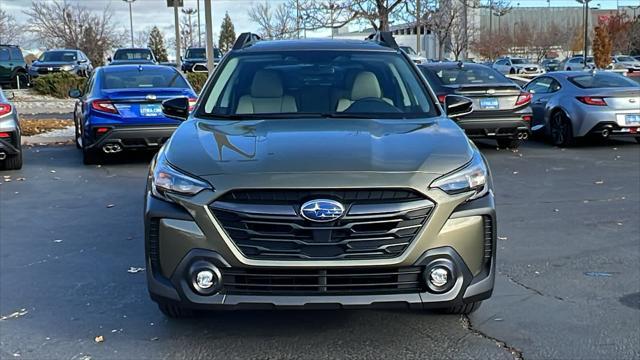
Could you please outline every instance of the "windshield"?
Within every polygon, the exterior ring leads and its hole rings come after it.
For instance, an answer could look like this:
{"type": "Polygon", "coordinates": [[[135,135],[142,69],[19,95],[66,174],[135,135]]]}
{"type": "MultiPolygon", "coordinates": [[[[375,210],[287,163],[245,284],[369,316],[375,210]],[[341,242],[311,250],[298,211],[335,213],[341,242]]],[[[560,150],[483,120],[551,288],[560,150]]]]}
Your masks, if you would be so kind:
{"type": "Polygon", "coordinates": [[[188,49],[186,53],[185,58],[194,59],[205,59],[206,57],[206,50],[203,48],[198,48],[196,49],[188,49]]]}
{"type": "Polygon", "coordinates": [[[634,62],[637,61],[633,58],[629,56],[618,56],[617,59],[618,61],[625,62],[634,62]]]}
{"type": "Polygon", "coordinates": [[[151,61],[153,58],[150,50],[144,49],[120,49],[122,50],[117,50],[113,58],[115,60],[147,60],[151,61]]]}
{"type": "MultiPolygon", "coordinates": [[[[467,67],[461,68],[452,68],[430,69],[437,77],[443,85],[453,85],[476,84],[491,84],[509,82],[506,78],[496,71],[490,68],[476,67],[471,68],[467,67]]],[[[422,71],[426,73],[429,69],[421,68],[422,71]]]]}
{"type": "Polygon", "coordinates": [[[320,116],[359,117],[430,117],[439,114],[425,88],[407,61],[396,53],[386,52],[328,51],[287,51],[274,53],[266,52],[242,54],[230,58],[215,72],[216,76],[203,97],[205,106],[198,111],[201,116],[221,117],[242,114],[242,118],[251,118],[251,114],[271,114],[280,117],[320,116]]]}
{"type": "Polygon", "coordinates": [[[38,61],[43,62],[72,62],[77,60],[77,52],[73,51],[49,51],[44,53],[39,57],[38,61]]]}
{"type": "Polygon", "coordinates": [[[513,58],[515,59],[511,59],[512,64],[525,64],[528,62],[524,59],[513,58]]]}
{"type": "Polygon", "coordinates": [[[110,69],[115,67],[103,71],[102,89],[146,88],[189,88],[184,79],[178,72],[171,68],[158,68],[152,69],[144,68],[140,71],[138,68],[124,69],[110,69]]]}
{"type": "Polygon", "coordinates": [[[630,87],[638,87],[638,84],[621,75],[613,73],[601,73],[593,75],[590,74],[586,75],[581,75],[568,78],[572,83],[581,88],[585,88],[589,89],[596,88],[607,88],[630,87]]]}
{"type": "Polygon", "coordinates": [[[412,55],[417,55],[417,54],[413,48],[408,46],[400,46],[400,49],[406,52],[407,54],[412,55]]]}

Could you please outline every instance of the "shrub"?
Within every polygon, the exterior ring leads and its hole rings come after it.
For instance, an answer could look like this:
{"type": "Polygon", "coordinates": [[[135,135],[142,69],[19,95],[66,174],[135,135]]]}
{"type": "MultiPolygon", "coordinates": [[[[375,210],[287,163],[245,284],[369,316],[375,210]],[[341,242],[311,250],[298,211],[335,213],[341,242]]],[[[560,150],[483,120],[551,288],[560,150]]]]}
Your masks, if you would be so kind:
{"type": "Polygon", "coordinates": [[[208,73],[200,72],[192,73],[194,72],[190,73],[187,73],[187,79],[193,88],[196,93],[199,94],[203,87],[208,77],[208,73]]]}
{"type": "Polygon", "coordinates": [[[52,96],[58,98],[67,98],[69,90],[76,88],[83,89],[86,81],[85,78],[65,72],[61,72],[59,73],[51,74],[39,76],[32,81],[34,91],[39,94],[52,96]]]}

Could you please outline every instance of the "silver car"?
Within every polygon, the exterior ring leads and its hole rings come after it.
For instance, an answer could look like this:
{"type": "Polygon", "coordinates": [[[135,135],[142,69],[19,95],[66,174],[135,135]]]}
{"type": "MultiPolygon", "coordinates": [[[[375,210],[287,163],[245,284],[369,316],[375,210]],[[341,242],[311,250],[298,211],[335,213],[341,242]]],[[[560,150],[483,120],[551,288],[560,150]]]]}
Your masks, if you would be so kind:
{"type": "Polygon", "coordinates": [[[636,71],[640,72],[640,60],[636,60],[636,59],[630,56],[626,55],[618,55],[612,57],[613,68],[618,69],[625,69],[631,72],[636,72],[636,71]]]}
{"type": "Polygon", "coordinates": [[[525,90],[532,94],[532,108],[533,112],[532,131],[544,129],[547,135],[556,146],[570,146],[576,138],[591,135],[607,138],[611,136],[620,136],[633,137],[640,142],[640,85],[624,76],[616,73],[608,72],[563,71],[550,73],[536,78],[525,86],[525,90]]]}
{"type": "Polygon", "coordinates": [[[497,60],[492,67],[496,70],[504,74],[541,74],[545,72],[543,68],[537,64],[534,63],[529,60],[522,58],[505,58],[497,60]]]}

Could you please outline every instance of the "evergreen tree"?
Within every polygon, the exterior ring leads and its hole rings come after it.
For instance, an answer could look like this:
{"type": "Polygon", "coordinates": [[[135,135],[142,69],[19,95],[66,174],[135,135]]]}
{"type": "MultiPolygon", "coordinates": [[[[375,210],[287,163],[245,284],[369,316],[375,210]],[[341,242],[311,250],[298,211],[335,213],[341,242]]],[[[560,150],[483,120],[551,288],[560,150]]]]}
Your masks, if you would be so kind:
{"type": "Polygon", "coordinates": [[[227,11],[224,18],[221,27],[219,41],[219,49],[224,53],[231,49],[236,39],[236,35],[235,33],[234,26],[227,11]]]}
{"type": "Polygon", "coordinates": [[[157,58],[158,62],[164,62],[168,61],[167,51],[165,47],[164,38],[162,33],[157,26],[154,26],[151,31],[149,35],[148,46],[153,52],[157,58]]]}

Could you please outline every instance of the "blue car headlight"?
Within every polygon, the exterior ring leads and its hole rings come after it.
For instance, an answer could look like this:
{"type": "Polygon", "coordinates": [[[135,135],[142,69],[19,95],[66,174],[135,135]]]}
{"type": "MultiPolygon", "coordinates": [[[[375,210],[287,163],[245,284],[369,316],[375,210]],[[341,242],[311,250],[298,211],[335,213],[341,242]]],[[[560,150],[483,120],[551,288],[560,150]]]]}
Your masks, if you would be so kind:
{"type": "Polygon", "coordinates": [[[171,193],[184,196],[193,196],[206,189],[212,189],[210,185],[205,181],[186,174],[176,169],[169,164],[163,156],[159,155],[151,174],[152,178],[152,194],[164,200],[171,201],[165,194],[171,193]]]}
{"type": "Polygon", "coordinates": [[[467,200],[472,200],[482,197],[487,193],[489,188],[488,183],[488,169],[481,155],[477,151],[470,162],[462,168],[435,180],[430,186],[432,188],[437,188],[451,195],[474,191],[474,194],[467,200]]]}

